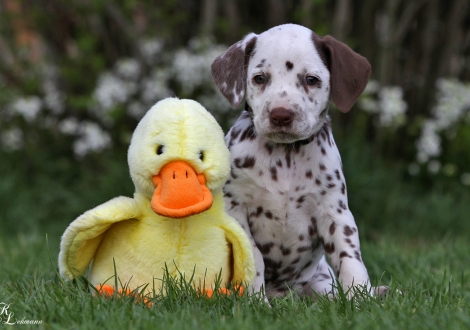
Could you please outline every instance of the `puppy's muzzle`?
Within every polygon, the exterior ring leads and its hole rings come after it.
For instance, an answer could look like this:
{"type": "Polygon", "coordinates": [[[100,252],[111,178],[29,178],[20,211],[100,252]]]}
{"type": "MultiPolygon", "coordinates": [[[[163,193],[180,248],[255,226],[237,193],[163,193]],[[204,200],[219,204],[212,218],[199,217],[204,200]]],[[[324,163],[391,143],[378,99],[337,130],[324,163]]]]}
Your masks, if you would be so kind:
{"type": "Polygon", "coordinates": [[[295,113],[291,110],[287,109],[283,107],[277,107],[272,110],[269,117],[271,125],[278,127],[281,127],[290,126],[294,119],[295,113]]]}

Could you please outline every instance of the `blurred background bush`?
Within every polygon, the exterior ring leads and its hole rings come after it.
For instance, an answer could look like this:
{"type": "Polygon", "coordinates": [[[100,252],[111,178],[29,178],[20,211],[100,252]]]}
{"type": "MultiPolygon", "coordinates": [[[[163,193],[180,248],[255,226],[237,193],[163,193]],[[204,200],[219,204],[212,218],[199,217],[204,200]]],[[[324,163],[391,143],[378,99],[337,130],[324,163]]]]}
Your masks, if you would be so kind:
{"type": "Polygon", "coordinates": [[[202,103],[217,119],[226,132],[239,115],[215,89],[210,73],[210,63],[229,46],[250,32],[259,33],[277,24],[298,23],[312,29],[320,35],[331,34],[370,60],[373,68],[371,81],[353,110],[345,116],[332,108],[335,137],[340,148],[348,181],[350,206],[366,238],[375,239],[387,233],[423,236],[459,235],[470,232],[470,59],[470,5],[468,0],[223,0],[0,0],[0,231],[7,234],[23,231],[62,233],[69,222],[84,211],[120,194],[131,196],[133,188],[127,169],[126,152],[132,132],[138,121],[155,102],[169,96],[194,99],[202,103]]]}

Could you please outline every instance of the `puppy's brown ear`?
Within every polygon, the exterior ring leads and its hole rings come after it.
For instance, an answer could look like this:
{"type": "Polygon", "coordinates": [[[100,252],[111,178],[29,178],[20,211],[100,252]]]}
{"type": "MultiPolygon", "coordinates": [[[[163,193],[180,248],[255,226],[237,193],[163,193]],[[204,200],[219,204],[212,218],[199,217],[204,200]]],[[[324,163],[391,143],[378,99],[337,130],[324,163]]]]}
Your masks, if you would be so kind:
{"type": "Polygon", "coordinates": [[[331,95],[334,103],[341,112],[348,112],[357,100],[365,88],[371,73],[371,66],[366,58],[360,55],[343,43],[330,36],[326,36],[322,38],[313,33],[312,37],[314,44],[318,51],[323,61],[330,72],[330,77],[331,95]]]}
{"type": "Polygon", "coordinates": [[[230,103],[233,108],[238,107],[244,99],[247,75],[247,68],[250,56],[252,53],[256,45],[257,38],[254,33],[250,33],[240,41],[234,44],[225,52],[214,60],[211,66],[211,70],[214,81],[220,91],[230,103]]]}

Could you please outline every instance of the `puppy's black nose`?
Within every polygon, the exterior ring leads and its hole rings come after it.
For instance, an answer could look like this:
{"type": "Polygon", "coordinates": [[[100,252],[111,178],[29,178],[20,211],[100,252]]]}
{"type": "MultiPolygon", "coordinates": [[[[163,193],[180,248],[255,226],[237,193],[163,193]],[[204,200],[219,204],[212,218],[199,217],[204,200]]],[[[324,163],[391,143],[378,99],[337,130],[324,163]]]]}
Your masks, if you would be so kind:
{"type": "Polygon", "coordinates": [[[279,107],[273,109],[270,114],[270,121],[272,125],[279,126],[287,126],[291,124],[294,118],[294,112],[291,110],[287,109],[283,107],[279,107]]]}

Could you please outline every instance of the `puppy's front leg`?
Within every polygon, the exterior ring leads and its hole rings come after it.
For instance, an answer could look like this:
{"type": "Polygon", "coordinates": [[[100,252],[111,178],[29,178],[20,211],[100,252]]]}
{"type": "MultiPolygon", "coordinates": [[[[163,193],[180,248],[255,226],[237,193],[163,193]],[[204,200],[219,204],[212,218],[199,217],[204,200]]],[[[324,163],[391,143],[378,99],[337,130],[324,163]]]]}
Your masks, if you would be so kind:
{"type": "Polygon", "coordinates": [[[226,194],[225,199],[225,203],[228,207],[227,208],[227,213],[234,218],[239,222],[243,229],[246,233],[252,245],[253,249],[256,271],[256,276],[254,281],[252,285],[251,291],[255,293],[264,290],[265,286],[264,267],[265,269],[263,257],[252,236],[248,222],[247,215],[248,217],[247,208],[241,203],[239,204],[230,198],[226,194]]]}
{"type": "Polygon", "coordinates": [[[318,231],[322,241],[325,252],[329,259],[331,265],[336,273],[337,277],[345,292],[349,290],[348,297],[352,297],[353,293],[350,289],[354,286],[366,286],[368,291],[372,293],[370,289],[370,280],[360,252],[359,234],[352,214],[347,207],[344,201],[339,203],[338,208],[335,208],[333,212],[329,212],[323,217],[322,221],[317,221],[318,231]]]}

